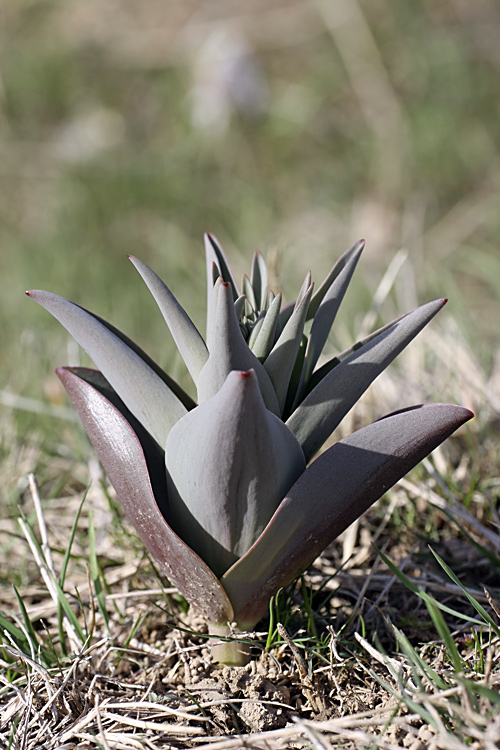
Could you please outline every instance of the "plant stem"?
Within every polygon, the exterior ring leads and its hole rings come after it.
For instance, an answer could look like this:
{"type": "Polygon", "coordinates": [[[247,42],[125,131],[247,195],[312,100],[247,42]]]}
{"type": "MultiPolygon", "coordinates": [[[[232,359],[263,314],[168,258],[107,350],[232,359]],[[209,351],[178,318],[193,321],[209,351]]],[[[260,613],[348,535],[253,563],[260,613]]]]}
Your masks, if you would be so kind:
{"type": "Polygon", "coordinates": [[[210,642],[212,657],[220,663],[229,666],[244,666],[250,661],[250,646],[246,639],[238,639],[238,633],[242,632],[238,627],[234,628],[230,627],[229,623],[209,623],[209,631],[210,635],[215,637],[210,642]]]}

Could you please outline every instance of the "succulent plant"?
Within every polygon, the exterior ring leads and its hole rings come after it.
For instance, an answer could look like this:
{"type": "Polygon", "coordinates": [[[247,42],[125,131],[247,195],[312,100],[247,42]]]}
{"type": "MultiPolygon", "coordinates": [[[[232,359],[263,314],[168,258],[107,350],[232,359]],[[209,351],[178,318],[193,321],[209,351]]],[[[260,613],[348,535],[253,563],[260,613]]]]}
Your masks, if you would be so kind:
{"type": "MultiPolygon", "coordinates": [[[[35,290],[26,293],[56,317],[91,357],[99,370],[65,367],[56,370],[73,403],[128,516],[161,572],[175,585],[195,611],[204,616],[214,637],[252,629],[267,611],[270,598],[300,575],[343,530],[417,463],[473,415],[467,409],[447,404],[420,405],[395,412],[344,438],[312,460],[346,414],[372,382],[447,302],[437,299],[397,319],[321,365],[318,361],[364,245],[360,241],[342,255],[320,288],[314,292],[309,272],[294,303],[282,306],[282,297],[269,289],[267,267],[261,253],[255,252],[250,275],[239,290],[222,249],[214,236],[205,235],[208,287],[206,340],[167,287],[151,269],[134,257],[129,257],[154,296],[196,386],[197,403],[129,338],[98,316],[55,294],[35,290]]],[[[216,657],[224,663],[244,663],[249,656],[239,645],[229,641],[215,648],[216,657]]]]}

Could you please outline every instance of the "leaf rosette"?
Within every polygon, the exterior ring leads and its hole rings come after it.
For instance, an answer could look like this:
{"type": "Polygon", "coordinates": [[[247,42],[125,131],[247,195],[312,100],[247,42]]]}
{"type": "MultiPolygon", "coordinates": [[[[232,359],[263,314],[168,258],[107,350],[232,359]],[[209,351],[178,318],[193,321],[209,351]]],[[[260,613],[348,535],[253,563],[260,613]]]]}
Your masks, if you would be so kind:
{"type": "MultiPolygon", "coordinates": [[[[267,611],[269,600],[279,589],[291,583],[345,529],[415,465],[473,415],[467,409],[449,404],[427,404],[401,410],[353,433],[314,458],[340,422],[374,380],[440,310],[447,300],[436,300],[400,317],[320,366],[319,359],[365,243],[357,243],[342,255],[316,293],[308,273],[294,303],[282,306],[282,296],[269,290],[266,264],[261,254],[255,252],[250,275],[239,290],[222,249],[214,237],[206,234],[207,284],[207,331],[204,339],[165,283],[138,258],[130,258],[156,300],[195,385],[196,401],[121,331],[89,311],[55,294],[36,290],[26,293],[56,317],[90,356],[99,370],[63,367],[56,370],[77,411],[125,511],[161,572],[176,586],[194,610],[206,619],[213,634],[228,634],[230,626],[243,631],[253,628],[267,611]]],[[[225,663],[244,663],[249,655],[231,643],[219,646],[215,656],[225,663]]]]}

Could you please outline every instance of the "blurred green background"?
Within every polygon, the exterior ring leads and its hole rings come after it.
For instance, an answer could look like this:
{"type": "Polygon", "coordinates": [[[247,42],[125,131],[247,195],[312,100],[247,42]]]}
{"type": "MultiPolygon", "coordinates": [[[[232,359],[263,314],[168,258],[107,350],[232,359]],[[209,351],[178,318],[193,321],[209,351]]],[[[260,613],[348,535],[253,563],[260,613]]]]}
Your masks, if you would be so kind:
{"type": "MultiPolygon", "coordinates": [[[[354,332],[390,259],[403,247],[409,254],[395,291],[399,312],[435,296],[450,296],[450,312],[457,317],[487,367],[498,343],[500,271],[500,8],[494,0],[433,0],[399,3],[382,0],[276,0],[120,0],[2,0],[0,34],[0,140],[1,392],[57,403],[61,397],[50,374],[56,365],[74,363],[77,353],[60,326],[22,294],[28,287],[53,290],[108,318],[134,338],[175,375],[178,365],[163,320],[126,256],[135,254],[159,272],[201,326],[204,314],[203,232],[215,232],[240,273],[248,269],[252,250],[259,248],[270,260],[289,296],[310,267],[318,282],[344,249],[363,236],[368,244],[347,303],[344,324],[354,332]]],[[[40,421],[29,411],[19,415],[21,433],[40,421]]]]}

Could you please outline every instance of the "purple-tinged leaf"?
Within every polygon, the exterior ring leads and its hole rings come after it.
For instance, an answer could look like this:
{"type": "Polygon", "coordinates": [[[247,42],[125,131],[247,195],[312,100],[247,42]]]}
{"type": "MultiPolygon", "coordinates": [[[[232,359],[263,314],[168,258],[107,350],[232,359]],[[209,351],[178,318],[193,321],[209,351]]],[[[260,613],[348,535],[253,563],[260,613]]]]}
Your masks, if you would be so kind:
{"type": "Polygon", "coordinates": [[[225,573],[221,580],[233,606],[235,618],[241,626],[252,627],[267,611],[269,599],[279,588],[289,585],[341,533],[404,475],[473,415],[468,409],[447,404],[433,404],[410,408],[384,418],[343,439],[317,458],[290,490],[261,536],[249,551],[225,573]]]}
{"type": "MultiPolygon", "coordinates": [[[[76,409],[123,507],[138,534],[161,571],[178,589],[196,611],[210,621],[223,623],[233,619],[232,607],[222,587],[211,571],[198,556],[170,527],[160,509],[167,513],[167,491],[162,450],[139,425],[139,437],[124,416],[108,400],[100,391],[79,377],[77,373],[60,367],[57,372],[76,409]]],[[[99,372],[89,378],[95,378],[95,383],[99,383],[99,372]]]]}
{"type": "Polygon", "coordinates": [[[395,358],[436,314],[447,301],[442,299],[427,304],[412,311],[380,335],[342,361],[320,381],[318,385],[309,393],[292,414],[286,423],[296,436],[303,449],[307,461],[309,461],[372,382],[395,358]]]}
{"type": "Polygon", "coordinates": [[[236,559],[247,551],[264,528],[288,490],[305,469],[305,461],[299,444],[280,419],[266,409],[255,373],[251,370],[247,372],[231,372],[220,390],[209,400],[187,414],[171,431],[166,447],[166,467],[173,486],[169,485],[170,516],[174,527],[188,538],[191,545],[217,575],[221,575],[236,559]]]}
{"type": "Polygon", "coordinates": [[[195,384],[202,369],[208,358],[208,352],[204,340],[188,315],[172,293],[160,278],[145,264],[133,256],[128,257],[139,272],[152,294],[169,328],[173,338],[195,384]]]}
{"type": "Polygon", "coordinates": [[[306,276],[297,296],[296,300],[294,304],[294,312],[307,294],[310,298],[312,295],[312,289],[314,285],[312,281],[312,276],[310,270],[306,275],[306,276]]]}
{"type": "Polygon", "coordinates": [[[57,295],[44,291],[34,290],[26,293],[51,313],[69,332],[86,351],[132,413],[146,428],[159,444],[164,446],[170,428],[188,411],[169,387],[135,350],[131,348],[106,325],[85,309],[57,295]]]}
{"type": "Polygon", "coordinates": [[[264,402],[267,408],[275,414],[279,414],[279,404],[271,381],[263,366],[249,348],[241,332],[239,323],[235,311],[229,282],[223,282],[216,285],[214,291],[217,296],[217,307],[213,333],[211,337],[212,342],[209,346],[210,355],[199,377],[198,384],[198,399],[200,404],[213,397],[221,388],[230,372],[234,370],[246,371],[251,369],[255,370],[264,402]]]}
{"type": "MultiPolygon", "coordinates": [[[[116,327],[96,314],[86,310],[86,312],[94,318],[119,339],[141,359],[151,369],[155,372],[158,376],[177,397],[188,411],[196,406],[196,402],[180,387],[178,383],[155,362],[152,358],[124,333],[116,327]]],[[[29,297],[31,293],[27,293],[29,297]]]]}
{"type": "Polygon", "coordinates": [[[296,301],[290,301],[284,305],[281,309],[279,319],[279,327],[280,333],[285,326],[292,314],[294,310],[296,305],[296,301]]]}

